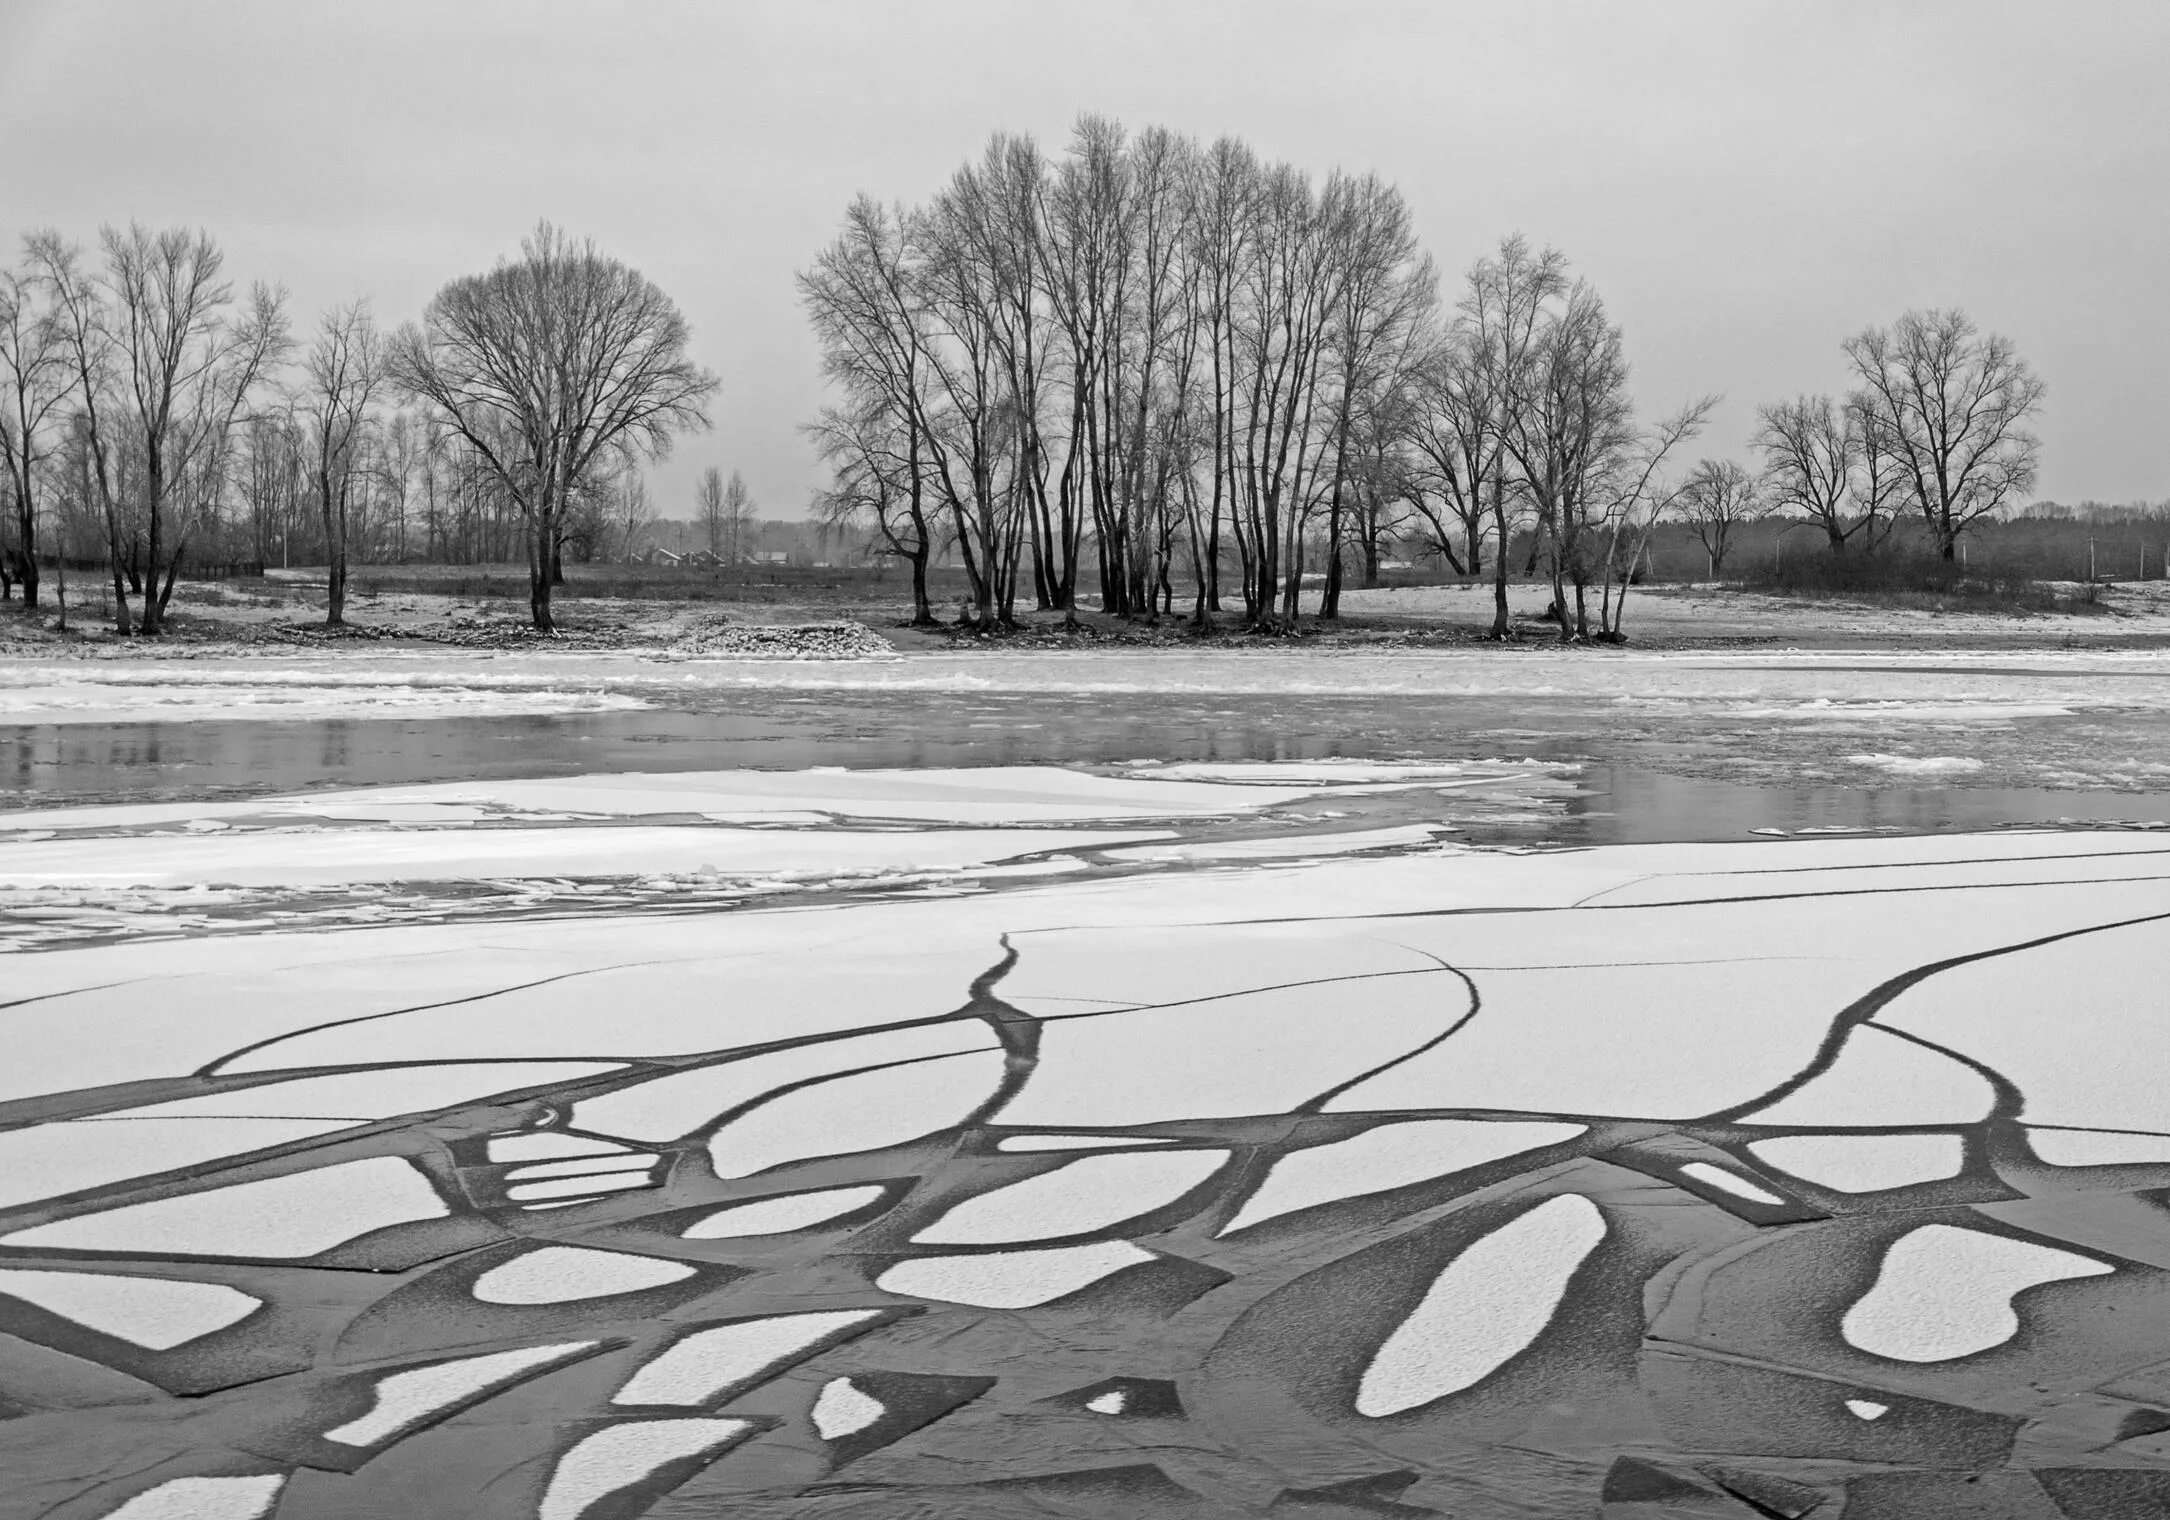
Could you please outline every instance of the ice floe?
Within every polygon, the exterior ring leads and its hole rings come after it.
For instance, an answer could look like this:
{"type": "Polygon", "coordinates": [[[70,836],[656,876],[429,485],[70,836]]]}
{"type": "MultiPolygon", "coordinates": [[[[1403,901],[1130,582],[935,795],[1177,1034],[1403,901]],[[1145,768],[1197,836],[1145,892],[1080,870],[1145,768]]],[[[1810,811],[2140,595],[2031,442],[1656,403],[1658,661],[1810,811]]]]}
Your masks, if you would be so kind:
{"type": "Polygon", "coordinates": [[[1873,1135],[1800,1135],[1752,1141],[1748,1148],[1756,1157],[1781,1171],[1818,1185],[1847,1193],[1864,1193],[1924,1183],[1959,1175],[1964,1159],[1962,1139],[1952,1134],[1881,1134],[1873,1135]]]}
{"type": "Polygon", "coordinates": [[[100,1520],[261,1520],[270,1515],[286,1482],[285,1475],[190,1477],[170,1479],[135,1496],[102,1516],[100,1520]]]}
{"type": "Polygon", "coordinates": [[[791,831],[700,826],[510,827],[452,832],[425,829],[135,836],[0,842],[0,889],[61,886],[92,888],[225,886],[296,888],[528,877],[628,878],[664,872],[756,881],[953,872],[1042,852],[1124,846],[1155,837],[1152,833],[1035,829],[852,831],[791,831]]]}
{"type": "Polygon", "coordinates": [[[1224,1235],[1317,1204],[1380,1192],[1439,1177],[1574,1138],[1586,1132],[1586,1126],[1565,1123],[1453,1120],[1421,1120],[1379,1125],[1347,1139],[1295,1150],[1281,1157],[1224,1228],[1224,1235]]]}
{"type": "Polygon", "coordinates": [[[451,1212],[421,1171],[404,1159],[380,1156],[84,1213],[0,1236],[0,1245],[182,1256],[308,1257],[382,1228],[447,1216],[451,1212]]]}
{"type": "Polygon", "coordinates": [[[810,1419],[818,1435],[825,1440],[834,1440],[867,1428],[882,1418],[887,1409],[882,1403],[857,1389],[849,1378],[835,1378],[824,1384],[810,1412],[810,1419]]]}
{"type": "MultiPolygon", "coordinates": [[[[2020,1116],[2034,1124],[2170,1132],[2170,1088],[2160,1077],[2170,1066],[2170,1021],[2165,1015],[2163,967],[2170,964],[2170,918],[2151,916],[2146,921],[2056,936],[2065,926],[2044,921],[2011,936],[2012,948],[1945,969],[1906,989],[1876,1015],[1878,1021],[1979,1060],[2017,1086],[2025,1099],[2020,1116]],[[2074,1060],[2079,1050],[2117,1054],[2113,1060],[2074,1060]]],[[[2129,897],[2122,911],[2103,915],[2108,924],[2167,912],[2161,895],[2129,897]]]]}
{"type": "Polygon", "coordinates": [[[720,1418],[671,1418],[630,1421],[611,1425],[584,1436],[568,1448],[553,1469],[535,1516],[540,1520],[592,1520],[597,1503],[638,1485],[710,1460],[759,1428],[750,1421],[720,1418]]]}
{"type": "Polygon", "coordinates": [[[1946,1225],[1923,1225],[1896,1240],[1886,1251],[1873,1286],[1846,1311],[1840,1326],[1846,1342],[1870,1354],[1893,1360],[1922,1363],[1954,1360],[2002,1345],[2018,1333],[2021,1324],[2013,1302],[2025,1290],[2045,1284],[2112,1273],[2116,1269],[2102,1261],[2030,1242],[1946,1225]]]}
{"type": "Polygon", "coordinates": [[[883,1317],[880,1309],[793,1314],[747,1320],[696,1331],[678,1340],[639,1369],[612,1396],[617,1405],[702,1405],[756,1382],[782,1366],[883,1317]]]}
{"type": "Polygon", "coordinates": [[[730,1205],[703,1216],[681,1232],[686,1239],[720,1239],[753,1237],[801,1231],[865,1207],[883,1195],[884,1189],[878,1185],[864,1185],[781,1195],[730,1205]]]}
{"type": "Polygon", "coordinates": [[[1117,1272],[1155,1260],[1153,1254],[1127,1242],[1115,1241],[1084,1245],[971,1255],[910,1258],[891,1266],[877,1278],[877,1287],[898,1295],[992,1308],[1026,1308],[1063,1298],[1117,1272]]]}
{"type": "Polygon", "coordinates": [[[996,1095],[1007,1065],[1001,1051],[984,1050],[924,1059],[837,1076],[782,1092],[723,1125],[708,1140],[710,1164],[718,1178],[740,1178],[791,1162],[885,1148],[921,1138],[965,1121],[996,1095]]]}
{"type": "Polygon", "coordinates": [[[1689,1162],[1681,1166],[1680,1171],[1686,1177],[1748,1201],[1773,1206],[1783,1206],[1786,1200],[1735,1172],[1707,1162],[1689,1162]]]}
{"type": "Polygon", "coordinates": [[[1022,1090],[1001,1108],[999,1122],[1019,1126],[1117,1126],[1186,1118],[1272,1113],[1290,1109],[1437,1040],[1471,1009],[1467,983],[1448,971],[1271,989],[1180,1004],[1051,1020],[1043,1024],[1038,1063],[1022,1090]]]}
{"type": "Polygon", "coordinates": [[[229,1327],[253,1313],[263,1301],[225,1284],[117,1274],[8,1268],[0,1270],[0,1291],[92,1330],[155,1351],[170,1350],[229,1327]]]}
{"type": "Polygon", "coordinates": [[[665,1141],[706,1129],[726,1114],[806,1081],[934,1057],[999,1049],[999,1040],[982,1020],[959,1019],[819,1042],[659,1076],[578,1101],[572,1108],[572,1121],[577,1128],[634,1140],[665,1141]]]}
{"type": "Polygon", "coordinates": [[[2027,1129],[2028,1143],[2041,1160],[2055,1166],[2070,1167],[2143,1164],[2170,1165],[2170,1134],[2150,1134],[2062,1129],[2031,1126],[2027,1129]]]}
{"type": "Polygon", "coordinates": [[[697,1269],[685,1263],[591,1248],[544,1245],[482,1272],[472,1286],[473,1297],[482,1302],[503,1305],[553,1304],[634,1293],[692,1278],[697,1269]]]}
{"type": "Polygon", "coordinates": [[[1230,1152],[1214,1148],[1089,1155],[1027,1179],[994,1188],[958,1204],[912,1237],[923,1244],[997,1244],[1043,1240],[1107,1229],[1172,1203],[1216,1173],[1229,1159],[1230,1152]]]}
{"type": "Polygon", "coordinates": [[[1437,1276],[1424,1296],[1381,1345],[1364,1370],[1354,1403],[1358,1414],[1378,1418],[1398,1414],[1469,1388],[1501,1368],[1532,1344],[1554,1318],[1572,1275],[1604,1238],[1607,1228],[1602,1214],[1588,1198],[1565,1193],[1537,1205],[1463,1248],[1437,1276]]]}
{"type": "Polygon", "coordinates": [[[595,1346],[595,1341],[577,1341],[530,1347],[437,1363],[385,1376],[372,1391],[372,1405],[364,1414],[322,1432],[325,1440],[353,1446],[369,1446],[388,1441],[453,1406],[511,1382],[535,1370],[562,1362],[595,1346]]]}
{"type": "Polygon", "coordinates": [[[1995,1089],[1980,1074],[1948,1056],[1869,1024],[1849,1032],[1833,1064],[1787,1095],[1743,1116],[1746,1122],[1775,1126],[1832,1127],[1972,1123],[1989,1115],[1996,1101],[1995,1089]]]}
{"type": "Polygon", "coordinates": [[[255,1118],[100,1119],[55,1122],[0,1132],[0,1207],[8,1207],[178,1171],[200,1168],[349,1128],[350,1121],[255,1118]]]}

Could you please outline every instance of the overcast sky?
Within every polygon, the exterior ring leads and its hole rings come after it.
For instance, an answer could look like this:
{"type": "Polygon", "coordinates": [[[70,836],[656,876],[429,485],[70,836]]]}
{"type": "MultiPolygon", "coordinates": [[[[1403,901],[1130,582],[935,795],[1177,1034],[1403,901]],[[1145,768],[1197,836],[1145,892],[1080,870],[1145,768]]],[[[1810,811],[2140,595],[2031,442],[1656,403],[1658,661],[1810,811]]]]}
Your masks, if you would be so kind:
{"type": "Polygon", "coordinates": [[[702,465],[741,469],[765,515],[799,516],[817,474],[797,428],[821,402],[816,360],[791,285],[857,192],[920,201],[1000,127],[1061,145],[1080,111],[1248,140],[1264,157],[1376,171],[1402,187],[1449,282],[1509,230],[1558,245],[1598,287],[1625,329],[1640,403],[1653,414],[1703,391],[1726,395],[1701,451],[1743,456],[1758,401],[1844,386],[1839,339],[1914,306],[1958,304],[2014,339],[2050,384],[2040,495],[2068,501],[2170,497],[2170,7],[2159,0],[1709,3],[1214,0],[604,3],[600,0],[0,0],[0,238],[48,224],[89,242],[103,221],[202,224],[225,244],[233,274],[283,281],[304,324],[330,302],[365,293],[387,323],[413,318],[444,279],[488,267],[541,215],[591,237],[659,282],[688,313],[698,359],[721,376],[713,433],[690,436],[651,478],[664,515],[685,516],[702,465]]]}

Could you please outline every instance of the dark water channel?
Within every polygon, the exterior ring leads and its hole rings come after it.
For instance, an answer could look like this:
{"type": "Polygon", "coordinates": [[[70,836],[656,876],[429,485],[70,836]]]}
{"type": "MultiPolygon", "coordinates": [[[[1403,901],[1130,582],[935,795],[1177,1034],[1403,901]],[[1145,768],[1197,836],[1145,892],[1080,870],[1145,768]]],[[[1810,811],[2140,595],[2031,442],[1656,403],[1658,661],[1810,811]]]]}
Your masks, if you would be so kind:
{"type": "Polygon", "coordinates": [[[1049,763],[1351,759],[1533,759],[1577,762],[1582,789],[1551,836],[1573,844],[1737,838],[1754,829],[1970,829],[2024,823],[2170,823],[2170,794],[1896,781],[1727,781],[1695,775],[1698,735],[1622,736],[1585,703],[1532,698],[1361,698],[1160,694],[1147,699],[920,693],[902,697],[856,692],[848,695],[767,693],[722,712],[644,711],[513,717],[0,726],[0,806],[225,799],[352,786],[557,776],[599,772],[831,766],[912,768],[1049,763]]]}

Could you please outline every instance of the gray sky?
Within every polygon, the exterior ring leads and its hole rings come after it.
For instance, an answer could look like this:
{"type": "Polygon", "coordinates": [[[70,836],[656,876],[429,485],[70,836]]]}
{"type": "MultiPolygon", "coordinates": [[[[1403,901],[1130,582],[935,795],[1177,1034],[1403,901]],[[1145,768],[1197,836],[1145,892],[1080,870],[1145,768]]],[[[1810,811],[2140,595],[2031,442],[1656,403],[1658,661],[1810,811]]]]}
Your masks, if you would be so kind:
{"type": "Polygon", "coordinates": [[[545,215],[641,268],[678,300],[694,326],[696,356],[722,378],[713,433],[689,437],[651,478],[663,514],[686,517],[700,467],[741,468],[765,515],[799,516],[817,472],[796,428],[820,403],[817,363],[791,285],[857,193],[922,200],[998,128],[1029,131],[1056,148],[1084,109],[1209,137],[1227,133],[1315,171],[1374,168],[1403,187],[1430,251],[1453,277],[1511,229],[1562,248],[1624,324],[1641,403],[1653,414],[1707,390],[1727,396],[1700,451],[1744,455],[1756,402],[1843,385],[1840,337],[1913,306],[1958,304],[2015,339],[2050,384],[2041,497],[2117,500],[2170,496],[2170,87],[2170,6],[2151,0],[2020,5],[1991,0],[1609,3],[1237,0],[1071,3],[903,0],[603,4],[601,0],[0,0],[0,239],[46,224],[89,242],[102,221],[202,224],[223,241],[234,274],[284,281],[303,325],[334,300],[367,293],[386,322],[411,319],[445,278],[486,267],[545,215]]]}

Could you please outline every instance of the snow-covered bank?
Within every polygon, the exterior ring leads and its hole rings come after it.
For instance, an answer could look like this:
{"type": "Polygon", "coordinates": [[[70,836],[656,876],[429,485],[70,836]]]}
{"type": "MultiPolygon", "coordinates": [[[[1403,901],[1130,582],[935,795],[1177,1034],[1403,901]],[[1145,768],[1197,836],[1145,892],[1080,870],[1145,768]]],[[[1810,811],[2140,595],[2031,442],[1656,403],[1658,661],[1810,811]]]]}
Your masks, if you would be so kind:
{"type": "Polygon", "coordinates": [[[0,669],[0,724],[538,713],[697,705],[752,691],[1150,696],[1157,694],[1568,699],[1741,704],[1740,715],[1797,721],[1921,717],[1973,722],[2086,708],[2170,710],[2170,652],[1761,650],[1750,652],[1565,651],[1541,646],[1463,651],[1262,647],[1226,650],[1064,651],[986,649],[872,660],[786,662],[545,651],[511,654],[375,649],[335,657],[16,659],[0,669]]]}

